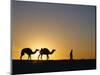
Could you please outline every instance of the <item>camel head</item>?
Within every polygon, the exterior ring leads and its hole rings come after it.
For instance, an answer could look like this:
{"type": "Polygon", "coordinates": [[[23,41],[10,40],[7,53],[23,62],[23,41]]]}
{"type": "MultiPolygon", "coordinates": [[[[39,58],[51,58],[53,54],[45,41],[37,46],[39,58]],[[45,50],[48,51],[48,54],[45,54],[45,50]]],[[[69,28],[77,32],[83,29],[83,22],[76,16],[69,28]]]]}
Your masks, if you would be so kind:
{"type": "Polygon", "coordinates": [[[57,51],[54,49],[52,49],[52,51],[57,51]]]}
{"type": "Polygon", "coordinates": [[[53,49],[51,49],[53,50],[49,53],[52,54],[57,50],[53,49]]]}
{"type": "Polygon", "coordinates": [[[38,49],[37,49],[33,52],[31,53],[34,54],[38,51],[40,50],[38,49]]]}
{"type": "Polygon", "coordinates": [[[39,51],[39,49],[34,50],[37,51],[39,51]]]}

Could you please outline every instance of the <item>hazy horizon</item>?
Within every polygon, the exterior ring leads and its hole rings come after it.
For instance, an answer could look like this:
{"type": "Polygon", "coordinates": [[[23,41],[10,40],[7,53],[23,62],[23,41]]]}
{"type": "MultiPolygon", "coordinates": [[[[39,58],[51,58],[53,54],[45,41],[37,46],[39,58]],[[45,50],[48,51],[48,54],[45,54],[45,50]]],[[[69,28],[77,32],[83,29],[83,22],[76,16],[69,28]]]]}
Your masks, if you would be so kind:
{"type": "MultiPolygon", "coordinates": [[[[95,36],[96,18],[95,13],[96,15],[96,10],[95,6],[76,5],[68,4],[57,4],[49,3],[51,4],[46,3],[30,2],[25,2],[15,1],[12,6],[13,7],[12,10],[12,59],[19,59],[21,51],[24,48],[30,48],[34,51],[36,50],[34,49],[48,48],[51,52],[53,48],[57,50],[51,55],[50,56],[50,60],[69,59],[69,55],[72,48],[73,50],[74,59],[95,59],[96,49],[95,42],[96,37],[95,36]]],[[[38,51],[37,53],[32,55],[32,59],[34,59],[36,60],[39,54],[38,51]]],[[[24,58],[22,59],[27,59],[27,55],[26,55],[22,57],[24,58]]],[[[45,59],[46,57],[44,54],[43,58],[45,59]]]]}

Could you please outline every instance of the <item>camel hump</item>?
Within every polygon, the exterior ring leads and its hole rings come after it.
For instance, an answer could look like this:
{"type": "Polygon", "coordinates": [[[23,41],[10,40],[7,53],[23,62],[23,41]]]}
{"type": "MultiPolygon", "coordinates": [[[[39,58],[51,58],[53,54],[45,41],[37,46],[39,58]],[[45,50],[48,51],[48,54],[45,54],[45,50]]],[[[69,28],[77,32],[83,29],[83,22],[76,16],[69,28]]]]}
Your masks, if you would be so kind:
{"type": "Polygon", "coordinates": [[[49,49],[47,48],[41,48],[42,51],[49,51],[49,49]]]}
{"type": "Polygon", "coordinates": [[[23,48],[23,50],[32,50],[29,48],[23,48]]]}
{"type": "Polygon", "coordinates": [[[32,53],[32,49],[28,48],[24,48],[23,47],[22,52],[28,53],[32,53]]]}
{"type": "Polygon", "coordinates": [[[50,52],[48,48],[41,48],[40,54],[41,53],[42,53],[46,54],[50,52]]]}
{"type": "Polygon", "coordinates": [[[48,48],[44,48],[44,50],[50,50],[48,48]]]}

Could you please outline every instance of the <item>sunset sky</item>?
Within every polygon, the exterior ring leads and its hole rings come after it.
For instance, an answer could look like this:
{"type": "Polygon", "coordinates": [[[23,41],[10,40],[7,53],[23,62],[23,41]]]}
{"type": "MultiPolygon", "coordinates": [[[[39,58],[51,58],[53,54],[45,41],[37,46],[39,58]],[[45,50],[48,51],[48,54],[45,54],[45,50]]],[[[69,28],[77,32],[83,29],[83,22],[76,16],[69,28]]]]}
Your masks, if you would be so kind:
{"type": "MultiPolygon", "coordinates": [[[[69,55],[72,48],[73,49],[74,59],[95,59],[95,37],[95,19],[96,10],[95,6],[89,6],[64,4],[56,4],[46,3],[28,2],[23,2],[17,1],[12,4],[12,59],[19,59],[21,51],[24,48],[30,48],[34,51],[36,50],[34,49],[48,48],[51,52],[53,48],[57,50],[51,55],[50,56],[50,60],[54,60],[69,59],[69,55]]],[[[32,60],[37,59],[39,52],[35,53],[37,54],[32,55],[32,60]]],[[[24,58],[22,59],[27,59],[27,55],[26,55],[22,57],[24,58]]],[[[43,60],[44,59],[47,57],[43,56],[43,60]]]]}

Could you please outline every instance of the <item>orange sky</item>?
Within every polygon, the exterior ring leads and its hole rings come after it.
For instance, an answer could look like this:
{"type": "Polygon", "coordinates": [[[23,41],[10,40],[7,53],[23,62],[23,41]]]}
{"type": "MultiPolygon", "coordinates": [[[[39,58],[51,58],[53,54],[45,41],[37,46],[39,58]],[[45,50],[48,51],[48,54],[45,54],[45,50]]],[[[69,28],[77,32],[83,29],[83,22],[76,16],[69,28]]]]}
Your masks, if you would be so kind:
{"type": "MultiPolygon", "coordinates": [[[[74,57],[74,59],[94,59],[95,57],[95,6],[87,6],[69,5],[50,4],[42,3],[38,3],[22,2],[18,2],[18,1],[13,4],[12,13],[12,59],[19,59],[21,50],[28,47],[35,51],[35,49],[48,48],[51,52],[53,48],[57,50],[53,53],[55,54],[50,55],[50,59],[52,60],[69,59],[69,54],[71,49],[73,49],[74,57]]],[[[37,58],[39,54],[38,51],[36,54],[32,55],[32,59],[37,59],[37,58]]],[[[25,53],[25,55],[23,58],[23,59],[27,59],[27,55],[25,53]]],[[[43,56],[44,59],[47,57],[43,56]]]]}

